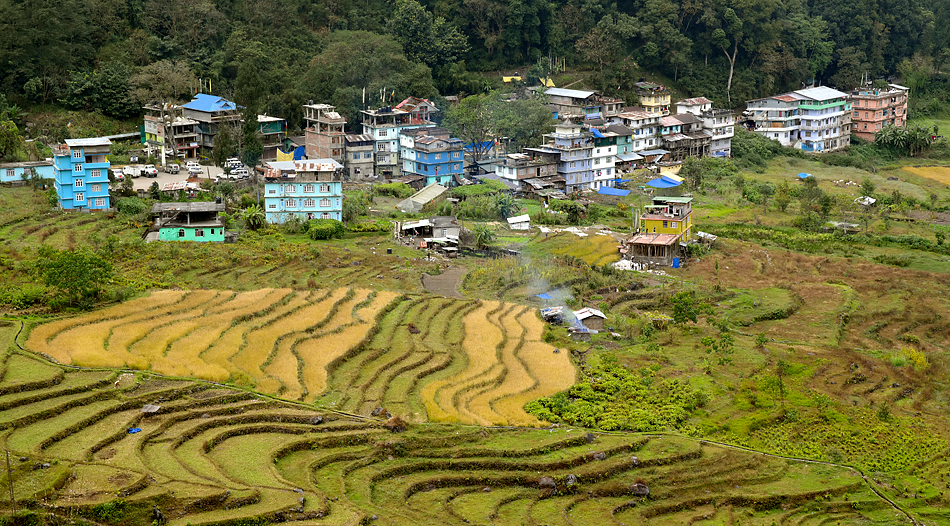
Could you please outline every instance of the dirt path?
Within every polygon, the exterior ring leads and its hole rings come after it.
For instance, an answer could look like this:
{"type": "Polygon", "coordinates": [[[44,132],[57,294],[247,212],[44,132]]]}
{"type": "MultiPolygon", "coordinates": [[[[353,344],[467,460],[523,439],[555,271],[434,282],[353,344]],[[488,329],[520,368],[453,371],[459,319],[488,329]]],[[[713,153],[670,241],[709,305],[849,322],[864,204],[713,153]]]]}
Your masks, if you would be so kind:
{"type": "Polygon", "coordinates": [[[458,289],[458,285],[466,272],[466,269],[459,267],[449,267],[442,272],[442,274],[435,276],[424,273],[422,281],[424,288],[429,292],[447,297],[463,298],[458,289]]]}

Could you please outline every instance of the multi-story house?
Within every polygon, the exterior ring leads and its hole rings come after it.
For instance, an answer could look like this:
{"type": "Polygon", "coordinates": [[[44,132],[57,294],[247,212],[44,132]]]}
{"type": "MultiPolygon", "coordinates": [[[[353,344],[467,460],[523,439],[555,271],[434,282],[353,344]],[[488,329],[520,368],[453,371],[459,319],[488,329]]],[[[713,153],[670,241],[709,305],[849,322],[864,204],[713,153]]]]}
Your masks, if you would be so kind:
{"type": "Polygon", "coordinates": [[[539,152],[550,153],[554,152],[560,154],[557,170],[560,176],[564,178],[567,192],[570,193],[591,188],[594,178],[592,159],[594,147],[593,138],[593,133],[585,129],[582,125],[567,120],[556,125],[554,132],[544,135],[549,141],[534,150],[539,152]]]}
{"type": "Polygon", "coordinates": [[[374,110],[363,110],[363,134],[372,137],[374,141],[374,171],[376,175],[386,178],[398,177],[401,173],[399,158],[399,136],[402,131],[414,128],[436,126],[428,119],[431,112],[427,104],[421,107],[417,106],[410,111],[387,106],[374,110]]]}
{"type": "Polygon", "coordinates": [[[287,123],[285,119],[263,115],[257,115],[258,129],[263,149],[261,160],[266,161],[275,160],[277,157],[277,151],[282,146],[287,134],[287,123]]]}
{"type": "Polygon", "coordinates": [[[620,152],[625,153],[636,152],[658,148],[660,145],[661,130],[659,125],[660,115],[652,115],[638,109],[628,109],[611,119],[612,122],[621,124],[630,130],[632,134],[630,141],[630,152],[620,152]]]}
{"type": "Polygon", "coordinates": [[[590,130],[593,136],[594,147],[592,151],[592,160],[593,180],[590,188],[595,190],[605,186],[615,186],[615,181],[617,177],[615,171],[615,167],[617,159],[617,148],[618,134],[607,130],[591,127],[590,130]]]}
{"type": "Polygon", "coordinates": [[[344,140],[346,119],[335,111],[335,106],[324,104],[313,104],[311,100],[310,103],[303,106],[306,124],[305,137],[305,153],[308,158],[330,158],[342,163],[344,158],[344,140]]]}
{"type": "Polygon", "coordinates": [[[847,94],[827,87],[815,87],[747,102],[755,132],[788,146],[800,149],[806,152],[828,152],[842,149],[850,145],[850,137],[852,116],[851,105],[847,94]]]}
{"type": "Polygon", "coordinates": [[[652,200],[652,204],[644,207],[644,211],[640,217],[638,234],[626,241],[626,256],[635,261],[656,265],[670,265],[679,254],[680,243],[689,240],[691,236],[691,197],[663,197],[655,196],[652,200]]]}
{"type": "Polygon", "coordinates": [[[909,88],[895,84],[889,84],[889,89],[878,89],[870,88],[853,90],[851,94],[852,108],[852,123],[851,134],[868,141],[874,141],[876,132],[888,125],[899,127],[906,126],[908,95],[909,88]]]}
{"type": "Polygon", "coordinates": [[[68,210],[91,209],[110,209],[109,186],[109,175],[110,164],[106,156],[110,153],[111,140],[104,138],[89,138],[87,139],[67,139],[66,144],[54,151],[54,183],[59,199],[59,207],[68,210]]]}
{"type": "Polygon", "coordinates": [[[706,134],[702,128],[702,121],[696,116],[690,113],[683,113],[664,117],[660,120],[663,125],[663,145],[670,153],[670,161],[680,162],[689,157],[702,157],[708,155],[712,136],[706,134]],[[671,123],[679,123],[679,126],[666,126],[671,123]]]}
{"type": "Polygon", "coordinates": [[[435,183],[448,187],[453,185],[455,179],[462,176],[463,162],[463,146],[462,141],[456,138],[451,138],[449,130],[438,127],[427,127],[403,130],[400,135],[400,153],[403,173],[417,175],[425,178],[425,186],[435,183]]]}
{"type": "Polygon", "coordinates": [[[618,98],[605,96],[596,91],[558,88],[548,88],[544,92],[555,115],[561,119],[567,118],[580,119],[599,117],[606,119],[619,114],[623,105],[623,100],[618,98]]]}
{"type": "Polygon", "coordinates": [[[146,147],[151,155],[151,148],[157,148],[162,165],[176,161],[173,152],[177,153],[177,158],[190,159],[196,158],[199,147],[198,122],[182,115],[182,106],[169,106],[164,112],[157,105],[148,105],[143,108],[145,110],[143,132],[144,130],[146,147]]]}
{"type": "Polygon", "coordinates": [[[269,162],[264,174],[265,181],[264,198],[265,212],[268,222],[283,223],[293,214],[304,220],[313,219],[331,219],[342,220],[342,165],[332,159],[269,162]]]}
{"type": "Polygon", "coordinates": [[[156,240],[167,241],[223,242],[225,238],[225,225],[219,214],[225,212],[225,205],[221,203],[205,202],[169,202],[154,204],[151,212],[155,219],[152,226],[153,231],[146,237],[147,241],[156,240]]]}
{"type": "Polygon", "coordinates": [[[648,82],[639,82],[634,85],[637,87],[636,93],[644,110],[648,115],[655,116],[664,116],[669,115],[670,111],[671,97],[670,92],[666,90],[665,86],[648,82]]]}
{"type": "Polygon", "coordinates": [[[197,132],[199,153],[206,156],[210,156],[214,146],[214,138],[221,126],[226,125],[240,128],[242,120],[238,105],[221,97],[200,93],[195,95],[194,99],[182,106],[183,117],[197,122],[196,126],[197,132]]]}
{"type": "Polygon", "coordinates": [[[731,141],[735,131],[735,113],[729,109],[712,109],[712,101],[703,97],[682,100],[676,103],[677,114],[688,113],[698,116],[702,121],[702,130],[712,138],[709,146],[709,155],[715,157],[731,157],[731,141]]]}
{"type": "Polygon", "coordinates": [[[344,135],[344,160],[345,174],[350,178],[372,178],[374,175],[374,141],[371,136],[363,134],[344,135]]]}
{"type": "Polygon", "coordinates": [[[495,174],[499,177],[516,183],[521,190],[521,182],[530,179],[536,179],[547,180],[551,178],[560,178],[557,170],[560,154],[531,148],[525,148],[525,153],[516,153],[508,154],[495,164],[495,174]]]}

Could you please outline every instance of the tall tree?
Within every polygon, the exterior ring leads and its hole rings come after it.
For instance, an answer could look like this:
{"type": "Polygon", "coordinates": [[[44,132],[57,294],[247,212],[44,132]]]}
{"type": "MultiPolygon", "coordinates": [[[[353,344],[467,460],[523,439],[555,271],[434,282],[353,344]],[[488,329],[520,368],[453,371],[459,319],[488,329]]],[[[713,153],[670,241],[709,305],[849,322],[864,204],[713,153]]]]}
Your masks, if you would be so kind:
{"type": "Polygon", "coordinates": [[[133,88],[133,97],[143,106],[154,106],[160,111],[164,129],[165,145],[172,148],[173,156],[177,159],[177,148],[172,123],[177,115],[174,106],[183,102],[189,97],[191,89],[195,82],[195,78],[187,64],[183,61],[173,61],[165,59],[151,64],[143,68],[129,80],[133,88]]]}
{"type": "Polygon", "coordinates": [[[471,95],[461,100],[459,104],[453,106],[447,111],[444,123],[455,135],[471,146],[474,161],[477,162],[487,156],[494,143],[492,112],[496,97],[494,93],[489,94],[471,95]]]}
{"type": "Polygon", "coordinates": [[[395,9],[387,26],[394,39],[401,44],[410,60],[423,63],[432,68],[455,62],[468,46],[466,37],[454,26],[447,22],[444,18],[435,16],[429,12],[416,0],[397,0],[395,9]]]}

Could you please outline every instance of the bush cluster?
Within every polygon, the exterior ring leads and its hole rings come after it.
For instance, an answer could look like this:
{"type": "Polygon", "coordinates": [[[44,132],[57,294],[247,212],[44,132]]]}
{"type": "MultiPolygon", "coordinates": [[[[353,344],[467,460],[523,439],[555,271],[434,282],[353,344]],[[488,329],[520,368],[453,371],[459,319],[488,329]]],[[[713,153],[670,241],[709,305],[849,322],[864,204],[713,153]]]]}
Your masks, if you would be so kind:
{"type": "Polygon", "coordinates": [[[314,240],[328,240],[334,237],[342,238],[345,231],[343,223],[337,220],[329,219],[314,219],[309,221],[309,225],[307,231],[310,238],[314,240]]]}

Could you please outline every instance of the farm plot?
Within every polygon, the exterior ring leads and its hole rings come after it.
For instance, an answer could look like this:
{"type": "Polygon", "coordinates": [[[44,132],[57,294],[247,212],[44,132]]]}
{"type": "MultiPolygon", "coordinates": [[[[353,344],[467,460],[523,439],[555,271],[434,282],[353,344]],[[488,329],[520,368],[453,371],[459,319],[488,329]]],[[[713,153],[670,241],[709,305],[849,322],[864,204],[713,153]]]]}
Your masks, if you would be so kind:
{"type": "Polygon", "coordinates": [[[340,289],[296,293],[288,288],[267,290],[236,293],[228,291],[162,292],[124,304],[121,309],[113,308],[39,326],[33,329],[26,343],[27,348],[44,353],[63,363],[92,367],[123,367],[216,381],[239,380],[254,384],[262,391],[310,402],[325,386],[325,366],[360,343],[373,326],[376,315],[398,295],[391,292],[376,292],[363,289],[340,289]]]}

